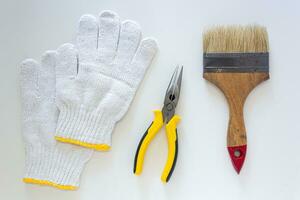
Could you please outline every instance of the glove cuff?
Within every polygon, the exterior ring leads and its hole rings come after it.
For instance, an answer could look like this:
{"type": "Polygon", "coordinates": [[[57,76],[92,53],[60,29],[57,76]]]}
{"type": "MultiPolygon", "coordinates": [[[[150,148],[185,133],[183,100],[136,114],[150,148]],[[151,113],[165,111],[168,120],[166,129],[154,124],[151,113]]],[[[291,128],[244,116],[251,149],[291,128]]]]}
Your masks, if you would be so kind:
{"type": "Polygon", "coordinates": [[[41,146],[39,145],[34,147],[30,146],[26,147],[26,162],[25,175],[23,179],[24,183],[30,183],[35,184],[46,185],[58,188],[64,190],[74,190],[78,189],[80,176],[83,169],[87,160],[82,159],[81,154],[76,154],[72,151],[66,151],[59,149],[54,146],[41,146]]]}
{"type": "Polygon", "coordinates": [[[115,122],[109,115],[104,115],[105,111],[101,113],[93,111],[89,111],[81,106],[71,106],[65,105],[63,106],[59,106],[60,112],[55,137],[55,139],[61,142],[69,143],[101,151],[106,151],[110,149],[111,143],[111,135],[115,122]]]}

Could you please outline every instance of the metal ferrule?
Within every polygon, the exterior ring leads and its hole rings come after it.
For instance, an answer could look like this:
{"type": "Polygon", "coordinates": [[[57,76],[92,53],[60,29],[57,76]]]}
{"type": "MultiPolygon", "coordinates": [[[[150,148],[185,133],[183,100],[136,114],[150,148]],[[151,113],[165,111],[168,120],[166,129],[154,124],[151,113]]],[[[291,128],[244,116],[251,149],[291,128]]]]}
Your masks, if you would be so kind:
{"type": "Polygon", "coordinates": [[[204,53],[203,55],[203,59],[204,73],[207,72],[235,72],[239,73],[256,72],[269,72],[269,53],[204,53]]]}

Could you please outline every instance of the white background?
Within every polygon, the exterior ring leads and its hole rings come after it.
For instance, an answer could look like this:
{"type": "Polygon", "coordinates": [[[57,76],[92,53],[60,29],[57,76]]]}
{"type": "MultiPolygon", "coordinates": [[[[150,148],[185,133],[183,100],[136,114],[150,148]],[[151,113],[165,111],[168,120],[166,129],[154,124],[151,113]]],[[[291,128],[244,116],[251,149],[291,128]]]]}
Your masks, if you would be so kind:
{"type": "Polygon", "coordinates": [[[165,199],[241,200],[245,199],[266,200],[296,200],[300,199],[300,124],[299,120],[300,52],[300,1],[258,0],[245,1],[239,0],[187,0],[183,1],[167,0],[50,0],[46,1],[36,0],[2,0],[0,4],[0,151],[0,199],[15,200],[57,200],[128,199],[132,200],[165,199]],[[20,119],[19,63],[26,58],[40,59],[41,54],[48,49],[55,49],[62,43],[71,42],[75,35],[78,20],[81,15],[88,13],[97,15],[103,9],[109,9],[118,13],[122,19],[134,19],[142,26],[144,36],[155,36],[159,44],[159,51],[151,67],[148,71],[127,114],[122,121],[118,123],[114,132],[112,150],[107,153],[95,153],[82,175],[80,190],[73,192],[61,191],[47,187],[25,184],[21,181],[23,172],[24,158],[24,148],[21,136],[20,119]],[[224,97],[220,91],[202,78],[202,32],[206,27],[219,24],[248,24],[257,23],[267,27],[270,41],[270,71],[271,79],[258,86],[249,96],[245,106],[245,118],[248,135],[248,151],[246,160],[240,175],[237,175],[232,166],[226,148],[226,134],[228,118],[228,108],[224,97]],[[140,138],[153,119],[152,110],[161,108],[165,92],[176,63],[184,64],[184,75],[181,96],[176,112],[183,118],[178,126],[179,140],[179,157],[173,176],[167,186],[160,182],[160,176],[166,160],[167,152],[166,138],[163,130],[154,140],[147,153],[143,174],[139,177],[133,175],[132,170],[135,151],[140,138]]]}

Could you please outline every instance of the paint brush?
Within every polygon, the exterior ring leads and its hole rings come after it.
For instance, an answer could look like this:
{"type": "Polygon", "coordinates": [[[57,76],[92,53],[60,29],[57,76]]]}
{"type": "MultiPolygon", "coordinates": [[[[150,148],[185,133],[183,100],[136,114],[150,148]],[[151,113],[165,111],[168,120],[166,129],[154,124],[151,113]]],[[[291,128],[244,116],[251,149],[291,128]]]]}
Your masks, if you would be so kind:
{"type": "Polygon", "coordinates": [[[203,77],[218,87],[224,94],[228,102],[230,115],[227,133],[227,146],[232,163],[237,173],[239,173],[243,165],[246,156],[247,144],[246,130],[245,128],[243,114],[243,106],[248,95],[257,85],[266,80],[269,79],[269,69],[268,36],[266,28],[257,25],[247,26],[241,26],[236,25],[232,26],[222,26],[212,28],[203,33],[203,48],[204,52],[203,57],[203,62],[204,68],[203,73],[203,77]]]}

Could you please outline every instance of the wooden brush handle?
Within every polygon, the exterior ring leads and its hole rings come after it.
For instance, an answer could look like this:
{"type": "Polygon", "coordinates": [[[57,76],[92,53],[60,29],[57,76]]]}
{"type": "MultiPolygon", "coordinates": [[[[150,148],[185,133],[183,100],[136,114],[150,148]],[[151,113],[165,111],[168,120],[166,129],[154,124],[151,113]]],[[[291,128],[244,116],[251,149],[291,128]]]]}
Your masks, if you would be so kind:
{"type": "Polygon", "coordinates": [[[265,80],[269,79],[269,74],[264,72],[258,73],[260,72],[250,73],[219,73],[204,73],[204,78],[209,81],[216,85],[224,94],[226,98],[229,105],[230,114],[229,121],[227,139],[227,146],[231,147],[232,146],[239,146],[246,145],[247,143],[246,131],[244,123],[243,113],[243,109],[244,103],[248,95],[251,91],[253,89],[260,83],[265,80]]]}

